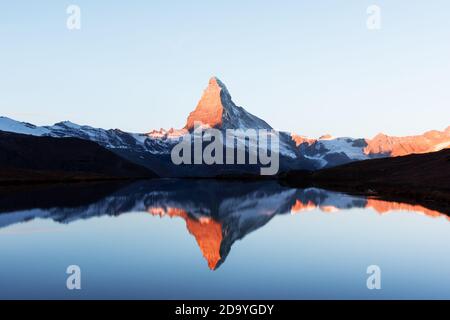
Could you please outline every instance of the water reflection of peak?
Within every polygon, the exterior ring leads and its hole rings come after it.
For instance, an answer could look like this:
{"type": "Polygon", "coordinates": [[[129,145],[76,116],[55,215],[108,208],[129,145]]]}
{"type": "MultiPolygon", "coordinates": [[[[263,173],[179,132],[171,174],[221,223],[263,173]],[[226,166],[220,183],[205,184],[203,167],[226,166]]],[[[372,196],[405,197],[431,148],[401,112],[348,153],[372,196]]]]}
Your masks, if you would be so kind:
{"type": "Polygon", "coordinates": [[[126,185],[105,185],[87,186],[85,190],[83,186],[59,188],[57,199],[53,192],[38,190],[34,193],[30,190],[27,191],[27,201],[20,202],[20,195],[1,198],[0,202],[5,204],[0,215],[0,228],[38,218],[50,219],[62,223],[67,223],[96,216],[109,215],[118,215],[130,212],[147,212],[155,216],[185,219],[187,229],[195,238],[210,269],[217,269],[225,260],[234,242],[243,238],[249,233],[262,227],[276,215],[288,213],[299,213],[317,208],[325,212],[333,212],[347,209],[369,207],[382,214],[391,210],[418,211],[431,216],[439,216],[440,212],[432,212],[418,205],[414,206],[355,196],[315,188],[297,189],[283,186],[274,181],[249,181],[245,182],[209,180],[167,180],[141,181],[126,185]],[[17,203],[17,208],[13,207],[17,203]]]}

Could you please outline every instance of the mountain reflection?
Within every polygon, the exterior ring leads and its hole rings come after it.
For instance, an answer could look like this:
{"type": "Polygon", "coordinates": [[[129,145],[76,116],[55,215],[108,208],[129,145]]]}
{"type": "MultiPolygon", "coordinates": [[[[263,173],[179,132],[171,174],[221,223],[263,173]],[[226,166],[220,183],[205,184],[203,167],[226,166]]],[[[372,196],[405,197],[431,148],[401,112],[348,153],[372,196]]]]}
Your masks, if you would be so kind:
{"type": "Polygon", "coordinates": [[[234,242],[243,238],[251,232],[260,228],[269,222],[277,214],[299,214],[307,211],[318,210],[328,213],[332,213],[355,208],[370,208],[383,215],[392,211],[412,211],[432,217],[448,216],[420,205],[413,205],[368,198],[313,188],[299,189],[283,186],[275,181],[248,181],[244,182],[209,180],[168,180],[141,181],[126,185],[115,185],[111,184],[46,187],[25,190],[19,189],[0,194],[0,230],[18,223],[25,223],[37,218],[48,219],[65,224],[84,219],[101,216],[115,216],[132,212],[145,212],[155,217],[181,219],[185,221],[187,230],[195,239],[210,269],[215,270],[224,262],[229,253],[234,242]]]}

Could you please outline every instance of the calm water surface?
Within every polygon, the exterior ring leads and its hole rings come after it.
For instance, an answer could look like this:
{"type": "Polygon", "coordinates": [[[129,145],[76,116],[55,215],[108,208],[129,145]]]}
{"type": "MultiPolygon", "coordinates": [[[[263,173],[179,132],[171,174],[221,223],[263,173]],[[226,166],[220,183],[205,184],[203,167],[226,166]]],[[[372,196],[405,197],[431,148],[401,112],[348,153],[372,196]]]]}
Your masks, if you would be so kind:
{"type": "Polygon", "coordinates": [[[0,298],[65,299],[121,298],[166,299],[333,299],[450,298],[450,221],[447,216],[424,207],[364,198],[318,189],[295,189],[282,186],[275,182],[224,182],[209,180],[156,180],[139,182],[128,185],[82,185],[13,190],[0,194],[0,298]],[[66,287],[66,268],[70,265],[80,265],[82,290],[69,291],[66,287]],[[377,264],[382,270],[381,290],[368,290],[366,268],[377,264]]]}

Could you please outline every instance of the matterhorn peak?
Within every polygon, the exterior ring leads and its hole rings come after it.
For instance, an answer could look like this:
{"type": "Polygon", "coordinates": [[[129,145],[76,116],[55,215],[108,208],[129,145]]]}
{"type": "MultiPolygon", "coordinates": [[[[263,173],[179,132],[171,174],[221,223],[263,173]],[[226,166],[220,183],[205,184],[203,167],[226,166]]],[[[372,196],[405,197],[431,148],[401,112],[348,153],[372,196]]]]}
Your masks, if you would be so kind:
{"type": "Polygon", "coordinates": [[[186,125],[184,128],[188,130],[192,130],[196,122],[213,128],[232,129],[272,129],[267,123],[246,111],[241,107],[235,105],[227,88],[223,82],[216,77],[211,77],[207,87],[204,91],[203,94],[194,111],[189,114],[186,125]]]}
{"type": "Polygon", "coordinates": [[[226,90],[227,89],[225,85],[218,77],[214,76],[209,79],[209,86],[219,86],[221,88],[226,90]]]}
{"type": "Polygon", "coordinates": [[[225,85],[216,77],[212,77],[209,81],[207,88],[205,89],[201,98],[197,105],[196,109],[188,115],[187,123],[185,127],[186,129],[190,130],[194,128],[194,122],[200,122],[211,127],[222,127],[222,119],[224,108],[222,101],[222,94],[229,95],[225,85]]]}

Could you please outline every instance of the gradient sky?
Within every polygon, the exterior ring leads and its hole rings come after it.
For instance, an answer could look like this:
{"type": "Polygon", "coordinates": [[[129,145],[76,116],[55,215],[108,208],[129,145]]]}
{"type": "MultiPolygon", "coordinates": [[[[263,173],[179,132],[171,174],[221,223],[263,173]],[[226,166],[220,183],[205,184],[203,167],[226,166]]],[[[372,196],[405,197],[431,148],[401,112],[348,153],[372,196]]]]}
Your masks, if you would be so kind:
{"type": "Polygon", "coordinates": [[[0,6],[0,114],[41,125],[65,120],[106,128],[116,128],[136,132],[147,132],[152,129],[184,126],[188,113],[193,110],[211,76],[216,75],[226,84],[235,102],[268,122],[275,128],[312,136],[328,133],[338,136],[370,137],[381,131],[393,135],[417,134],[430,129],[443,129],[450,124],[450,4],[449,0],[415,1],[316,0],[312,1],[134,1],[124,2],[76,0],[71,2],[51,0],[31,1],[16,0],[0,6]],[[71,4],[80,5],[82,12],[82,30],[70,32],[66,27],[66,7],[71,4]],[[370,32],[366,26],[366,9],[373,3],[382,8],[382,30],[370,32]]]}

